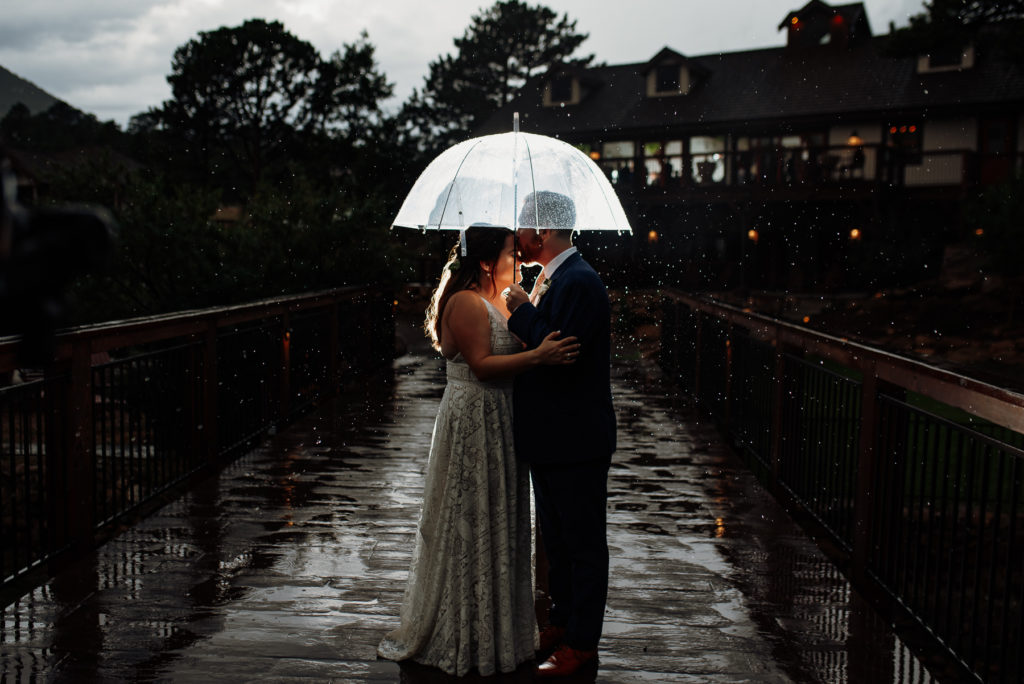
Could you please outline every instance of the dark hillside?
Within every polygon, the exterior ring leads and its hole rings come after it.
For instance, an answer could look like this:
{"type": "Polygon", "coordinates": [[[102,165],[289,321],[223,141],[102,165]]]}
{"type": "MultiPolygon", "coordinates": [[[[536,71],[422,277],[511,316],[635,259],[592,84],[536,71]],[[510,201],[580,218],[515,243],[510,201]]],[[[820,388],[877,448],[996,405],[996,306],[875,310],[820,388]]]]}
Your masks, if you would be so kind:
{"type": "Polygon", "coordinates": [[[28,81],[0,66],[0,118],[6,115],[15,104],[22,103],[28,108],[32,115],[46,111],[60,100],[28,81]]]}

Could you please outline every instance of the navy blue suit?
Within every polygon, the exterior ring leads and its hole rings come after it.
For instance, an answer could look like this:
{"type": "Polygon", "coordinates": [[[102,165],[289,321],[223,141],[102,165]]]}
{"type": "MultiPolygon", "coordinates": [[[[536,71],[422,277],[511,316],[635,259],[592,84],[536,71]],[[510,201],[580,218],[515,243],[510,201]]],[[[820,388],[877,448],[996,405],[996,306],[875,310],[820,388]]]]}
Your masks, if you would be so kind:
{"type": "Polygon", "coordinates": [[[596,271],[575,252],[550,276],[548,289],[536,306],[525,302],[512,313],[508,323],[510,331],[534,349],[550,331],[560,330],[561,337],[576,336],[581,346],[577,362],[566,366],[539,366],[516,377],[514,388],[514,428],[516,456],[530,464],[540,526],[549,565],[549,587],[553,603],[550,616],[551,624],[567,628],[565,640],[569,646],[583,650],[595,650],[601,633],[608,581],[608,555],[606,527],[607,474],[616,443],[616,427],[610,387],[610,305],[606,289],[596,271]]]}

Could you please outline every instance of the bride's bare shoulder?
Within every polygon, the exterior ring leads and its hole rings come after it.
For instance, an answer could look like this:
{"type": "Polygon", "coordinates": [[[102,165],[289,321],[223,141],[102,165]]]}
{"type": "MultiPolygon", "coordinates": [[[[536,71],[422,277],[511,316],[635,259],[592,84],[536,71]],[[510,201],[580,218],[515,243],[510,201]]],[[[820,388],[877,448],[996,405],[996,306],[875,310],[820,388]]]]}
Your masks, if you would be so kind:
{"type": "Polygon", "coordinates": [[[480,311],[484,311],[485,307],[484,300],[475,292],[471,290],[460,290],[452,295],[449,299],[448,305],[452,307],[452,311],[461,310],[465,312],[480,311]]]}

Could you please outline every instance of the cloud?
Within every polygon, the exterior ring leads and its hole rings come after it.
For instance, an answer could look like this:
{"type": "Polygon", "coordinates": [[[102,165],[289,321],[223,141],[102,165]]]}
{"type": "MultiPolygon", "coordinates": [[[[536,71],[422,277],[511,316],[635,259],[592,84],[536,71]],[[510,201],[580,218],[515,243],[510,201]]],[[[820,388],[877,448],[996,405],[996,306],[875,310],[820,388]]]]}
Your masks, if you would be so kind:
{"type": "Polygon", "coordinates": [[[55,41],[70,44],[87,42],[98,33],[119,33],[130,29],[136,19],[147,14],[152,8],[167,4],[168,0],[95,0],[72,2],[65,0],[34,0],[30,2],[8,3],[3,12],[3,20],[0,24],[0,44],[5,52],[21,49],[37,50],[42,45],[55,41]]]}

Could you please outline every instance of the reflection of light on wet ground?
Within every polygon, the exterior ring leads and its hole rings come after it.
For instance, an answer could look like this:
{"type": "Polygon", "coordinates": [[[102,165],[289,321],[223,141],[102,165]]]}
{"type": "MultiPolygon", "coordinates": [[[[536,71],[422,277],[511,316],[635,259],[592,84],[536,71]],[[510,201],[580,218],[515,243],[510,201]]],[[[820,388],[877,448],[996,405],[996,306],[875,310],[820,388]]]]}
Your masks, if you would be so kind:
{"type": "MultiPolygon", "coordinates": [[[[376,641],[395,625],[409,565],[432,426],[443,386],[441,362],[410,354],[397,362],[393,377],[365,382],[357,394],[304,419],[181,499],[115,539],[73,570],[3,609],[0,664],[15,679],[208,681],[281,680],[411,682],[454,681],[431,671],[375,660],[376,641]]],[[[838,573],[720,443],[717,433],[658,384],[656,373],[640,365],[616,369],[615,392],[620,422],[620,447],[611,472],[609,507],[611,586],[598,681],[929,682],[927,673],[878,617],[865,608],[838,573]]],[[[487,681],[531,681],[527,671],[487,681]]]]}
{"type": "Polygon", "coordinates": [[[886,622],[868,609],[839,572],[762,489],[742,464],[728,453],[713,427],[672,396],[672,390],[659,385],[656,372],[634,380],[637,366],[619,369],[623,381],[616,385],[621,445],[613,471],[609,521],[613,543],[613,584],[610,600],[613,633],[629,635],[634,620],[649,640],[668,643],[671,638],[697,645],[691,651],[675,648],[676,657],[685,659],[684,672],[728,673],[743,678],[833,682],[902,682],[911,669],[926,683],[933,679],[891,631],[886,622]],[[763,658],[765,671],[742,670],[745,658],[763,658]],[[700,650],[713,643],[714,663],[700,650]],[[893,665],[893,658],[904,658],[904,666],[893,665]],[[656,629],[664,622],[676,631],[656,629]]]}

